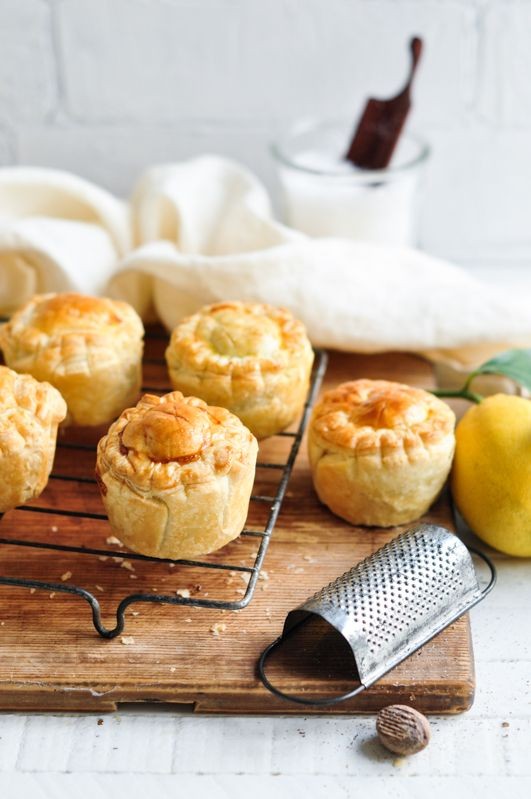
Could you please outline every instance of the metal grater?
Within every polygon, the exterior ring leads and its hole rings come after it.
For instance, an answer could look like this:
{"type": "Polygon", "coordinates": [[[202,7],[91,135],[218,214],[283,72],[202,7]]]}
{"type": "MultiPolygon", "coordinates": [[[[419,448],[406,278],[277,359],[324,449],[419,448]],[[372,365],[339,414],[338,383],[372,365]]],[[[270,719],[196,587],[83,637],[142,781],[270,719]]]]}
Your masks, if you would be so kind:
{"type": "Polygon", "coordinates": [[[421,524],[400,535],[308,599],[299,607],[288,613],[281,636],[264,651],[259,662],[259,670],[263,683],[276,695],[302,704],[319,705],[334,704],[355,695],[371,685],[486,596],[495,583],[495,568],[483,553],[468,549],[455,534],[443,527],[430,524],[421,524]],[[313,616],[320,616],[345,637],[351,649],[360,683],[354,690],[338,697],[314,700],[287,695],[272,685],[265,674],[265,660],[294,629],[313,616]],[[490,569],[490,580],[484,585],[479,585],[470,551],[481,558],[490,569]]]}

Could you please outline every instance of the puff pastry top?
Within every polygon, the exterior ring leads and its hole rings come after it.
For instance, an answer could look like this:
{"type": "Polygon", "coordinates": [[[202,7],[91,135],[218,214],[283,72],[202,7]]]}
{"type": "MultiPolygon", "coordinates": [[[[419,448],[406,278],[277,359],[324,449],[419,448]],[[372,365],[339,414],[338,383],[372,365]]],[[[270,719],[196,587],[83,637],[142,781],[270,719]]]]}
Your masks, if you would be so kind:
{"type": "Polygon", "coordinates": [[[65,418],[67,410],[65,401],[57,390],[47,383],[41,383],[29,375],[19,374],[4,366],[0,366],[0,456],[9,456],[16,452],[21,452],[27,447],[42,447],[41,436],[42,432],[54,431],[58,424],[65,418]]]}
{"type": "Polygon", "coordinates": [[[173,331],[167,354],[170,364],[174,353],[190,371],[228,374],[234,377],[259,377],[260,373],[277,372],[290,365],[294,355],[300,358],[301,352],[311,356],[311,347],[303,324],[292,316],[288,310],[258,303],[245,303],[233,301],[214,304],[183,320],[173,331]]]}
{"type": "Polygon", "coordinates": [[[122,361],[124,353],[136,343],[140,344],[144,332],[141,320],[131,306],[123,302],[71,293],[37,295],[12,316],[11,320],[0,328],[0,346],[3,350],[7,363],[18,371],[32,370],[37,361],[43,372],[63,376],[71,374],[88,374],[122,361]]]}
{"type": "Polygon", "coordinates": [[[185,488],[228,474],[237,463],[248,465],[250,453],[255,454],[256,444],[254,437],[235,415],[225,409],[209,406],[199,398],[185,397],[178,390],[162,396],[145,395],[134,408],[126,409],[98,445],[98,472],[107,470],[124,481],[135,491],[146,492],[173,490],[180,484],[185,488]]]}
{"type": "Polygon", "coordinates": [[[325,393],[315,408],[312,416],[311,431],[315,442],[324,450],[347,451],[361,455],[369,455],[379,452],[383,455],[404,454],[410,459],[418,452],[436,445],[454,433],[455,415],[448,405],[427,391],[402,384],[383,380],[361,379],[344,383],[325,393]]]}

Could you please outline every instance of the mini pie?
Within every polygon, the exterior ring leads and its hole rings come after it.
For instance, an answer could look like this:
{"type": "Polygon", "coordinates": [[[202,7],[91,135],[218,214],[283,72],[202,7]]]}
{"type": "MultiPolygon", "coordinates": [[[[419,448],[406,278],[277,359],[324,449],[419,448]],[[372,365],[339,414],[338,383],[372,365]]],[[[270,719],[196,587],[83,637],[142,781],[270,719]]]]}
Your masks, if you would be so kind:
{"type": "Polygon", "coordinates": [[[235,413],[258,439],[276,434],[288,426],[301,412],[306,398],[313,359],[313,352],[302,323],[294,318],[288,310],[263,304],[247,304],[239,302],[225,302],[204,307],[197,313],[185,319],[174,329],[166,354],[170,377],[173,387],[187,395],[199,396],[210,404],[222,406],[235,413]]]}
{"type": "Polygon", "coordinates": [[[258,447],[256,439],[237,417],[225,409],[209,406],[201,400],[176,391],[161,397],[146,394],[135,407],[124,411],[98,444],[96,471],[104,503],[112,529],[124,544],[141,554],[172,559],[198,557],[220,548],[240,534],[245,524],[254,478],[258,447]]]}
{"type": "Polygon", "coordinates": [[[0,514],[5,512],[37,496],[44,490],[53,464],[58,424],[65,418],[67,410],[65,402],[58,391],[47,383],[41,383],[28,375],[20,375],[5,366],[0,366],[0,514]]]}
{"type": "Polygon", "coordinates": [[[313,412],[309,427],[308,446],[314,485],[319,498],[331,511],[355,525],[391,526],[408,523],[423,515],[441,491],[451,467],[455,444],[454,432],[455,415],[446,404],[427,391],[388,381],[363,379],[344,383],[324,393],[313,412]]]}
{"type": "Polygon", "coordinates": [[[141,320],[131,306],[124,302],[69,293],[57,294],[37,295],[12,316],[11,320],[0,328],[0,343],[7,365],[19,372],[26,372],[41,380],[47,380],[59,390],[67,402],[68,409],[67,424],[93,426],[108,423],[137,398],[140,389],[143,328],[141,320]]]}

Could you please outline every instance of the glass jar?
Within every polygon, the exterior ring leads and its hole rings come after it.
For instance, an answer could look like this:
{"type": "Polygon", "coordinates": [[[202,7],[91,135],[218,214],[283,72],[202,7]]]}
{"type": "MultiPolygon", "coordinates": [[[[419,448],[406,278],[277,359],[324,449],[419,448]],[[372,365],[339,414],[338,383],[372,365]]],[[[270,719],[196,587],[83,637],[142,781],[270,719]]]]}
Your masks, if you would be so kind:
{"type": "Polygon", "coordinates": [[[426,142],[413,134],[402,134],[390,166],[382,170],[362,170],[355,167],[343,157],[347,150],[352,132],[352,122],[340,121],[301,122],[271,146],[276,163],[283,192],[284,213],[287,224],[311,236],[337,236],[402,245],[416,245],[420,178],[430,150],[426,142]]]}

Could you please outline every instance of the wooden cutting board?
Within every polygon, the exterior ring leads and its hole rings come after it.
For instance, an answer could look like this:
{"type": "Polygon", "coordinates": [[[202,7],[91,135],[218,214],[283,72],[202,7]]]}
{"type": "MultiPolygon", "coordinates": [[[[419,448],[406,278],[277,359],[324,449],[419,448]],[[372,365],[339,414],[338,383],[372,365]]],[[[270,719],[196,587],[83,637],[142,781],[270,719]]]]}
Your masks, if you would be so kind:
{"type": "MultiPolygon", "coordinates": [[[[201,712],[250,713],[305,713],[313,711],[273,698],[256,677],[256,661],[263,648],[280,633],[287,612],[401,531],[353,528],[335,517],[317,501],[312,489],[304,441],[253,599],[248,607],[238,612],[164,605],[133,604],[127,611],[124,635],[110,641],[98,637],[92,625],[89,606],[76,596],[0,585],[0,709],[112,711],[122,702],[162,702],[186,704],[201,712]]],[[[107,626],[114,626],[116,606],[124,594],[155,590],[164,594],[187,588],[195,596],[240,599],[245,587],[239,574],[194,572],[190,567],[169,567],[168,563],[134,562],[134,572],[110,558],[102,562],[98,557],[0,545],[0,575],[78,584],[97,594],[107,626]]],[[[466,615],[360,696],[342,705],[317,710],[321,713],[373,712],[390,703],[405,702],[429,713],[458,713],[470,707],[474,694],[474,672],[469,620],[466,615]]],[[[301,642],[309,656],[301,656],[301,646],[288,648],[272,665],[271,676],[284,691],[312,696],[340,693],[353,686],[350,652],[338,637],[322,646],[317,627],[312,641],[301,642]]],[[[0,521],[0,536],[64,542],[106,549],[110,531],[106,522],[13,510],[0,521]]],[[[329,385],[357,377],[387,378],[426,387],[434,383],[430,365],[416,357],[392,353],[375,356],[332,355],[325,383],[329,385]]],[[[37,503],[52,510],[61,506],[91,512],[103,512],[95,485],[53,480],[37,503]]],[[[91,452],[60,447],[54,468],[77,477],[93,476],[94,456],[91,452]]],[[[148,342],[144,381],[148,385],[164,389],[168,384],[161,358],[166,343],[160,338],[148,342]]],[[[239,539],[218,554],[225,561],[252,565],[256,549],[256,539],[239,539]]],[[[260,460],[284,457],[291,439],[277,437],[261,444],[260,460]]],[[[448,499],[443,496],[425,519],[452,526],[448,499]]],[[[255,492],[271,494],[278,475],[274,470],[259,470],[255,492]]],[[[66,431],[61,441],[96,441],[102,431],[66,431]]],[[[250,522],[263,523],[258,508],[250,522]]]]}

